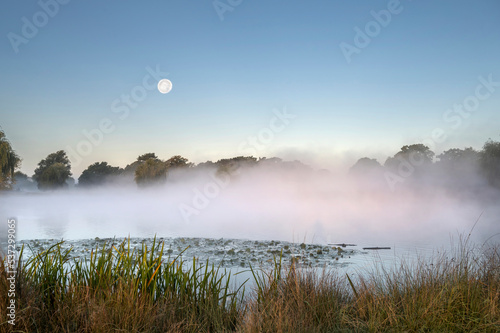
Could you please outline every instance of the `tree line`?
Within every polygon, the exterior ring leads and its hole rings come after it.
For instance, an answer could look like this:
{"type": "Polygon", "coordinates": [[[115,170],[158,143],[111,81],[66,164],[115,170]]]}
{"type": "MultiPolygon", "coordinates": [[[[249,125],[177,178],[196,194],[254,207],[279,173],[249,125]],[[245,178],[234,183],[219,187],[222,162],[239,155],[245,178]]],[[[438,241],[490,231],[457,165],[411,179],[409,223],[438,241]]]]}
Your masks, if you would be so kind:
{"type": "Polygon", "coordinates": [[[393,157],[388,157],[383,165],[375,159],[365,157],[358,160],[350,169],[350,173],[359,176],[382,177],[390,185],[402,182],[418,183],[424,180],[442,184],[456,188],[476,185],[481,181],[496,188],[500,188],[500,143],[488,139],[479,152],[471,147],[461,149],[457,148],[449,149],[436,156],[434,152],[423,144],[404,145],[393,157]]]}
{"type": "MultiPolygon", "coordinates": [[[[375,159],[367,157],[360,158],[349,170],[349,174],[364,178],[383,179],[390,185],[410,180],[415,183],[430,175],[436,176],[434,179],[452,186],[468,186],[477,181],[474,177],[478,176],[491,186],[500,188],[500,143],[489,139],[483,146],[482,150],[478,151],[470,147],[462,149],[454,148],[437,155],[428,147],[422,144],[405,145],[395,154],[387,158],[383,165],[375,159]]],[[[264,165],[284,168],[288,170],[313,170],[299,161],[287,162],[277,158],[258,158],[251,156],[239,156],[214,162],[208,161],[196,165],[180,155],[176,155],[162,161],[155,153],[145,153],[124,168],[110,165],[104,161],[91,164],[82,173],[78,179],[78,187],[93,187],[133,179],[139,187],[147,187],[165,183],[170,173],[179,170],[198,170],[204,168],[215,168],[217,174],[236,174],[241,167],[264,165]]],[[[32,178],[39,190],[52,190],[67,187],[71,174],[71,163],[65,151],[60,150],[50,154],[39,162],[32,178]]],[[[16,182],[26,182],[29,177],[17,170],[21,164],[21,159],[16,153],[7,139],[4,132],[0,130],[0,189],[12,189],[16,182]]]]}

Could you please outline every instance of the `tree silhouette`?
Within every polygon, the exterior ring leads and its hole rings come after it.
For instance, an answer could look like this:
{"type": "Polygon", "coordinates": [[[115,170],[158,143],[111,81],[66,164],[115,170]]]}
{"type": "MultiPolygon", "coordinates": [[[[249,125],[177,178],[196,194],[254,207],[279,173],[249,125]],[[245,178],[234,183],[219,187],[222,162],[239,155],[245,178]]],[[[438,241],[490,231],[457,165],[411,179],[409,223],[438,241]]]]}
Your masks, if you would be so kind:
{"type": "Polygon", "coordinates": [[[349,170],[349,173],[355,175],[370,175],[377,172],[380,172],[382,168],[381,164],[375,159],[373,159],[366,157],[362,157],[364,158],[360,158],[349,170]]]}
{"type": "Polygon", "coordinates": [[[421,144],[404,145],[399,152],[394,155],[394,157],[388,157],[383,166],[393,171],[397,170],[404,164],[408,165],[412,168],[419,170],[426,166],[432,165],[435,153],[426,146],[421,144]]]}
{"type": "Polygon", "coordinates": [[[480,164],[483,172],[490,184],[500,189],[500,142],[495,142],[490,139],[484,145],[482,150],[480,154],[480,164]]]}
{"type": "Polygon", "coordinates": [[[14,175],[15,169],[20,166],[21,160],[15,152],[12,147],[10,143],[7,139],[5,133],[0,129],[0,189],[11,189],[14,181],[14,175]]]}
{"type": "Polygon", "coordinates": [[[157,184],[163,184],[166,180],[167,173],[168,167],[167,163],[157,158],[154,153],[148,153],[138,157],[138,161],[140,162],[135,171],[135,180],[138,186],[143,187],[149,186],[157,184]]]}
{"type": "Polygon", "coordinates": [[[250,156],[238,156],[228,159],[222,159],[216,162],[218,168],[216,174],[221,175],[225,174],[232,175],[238,173],[240,168],[243,167],[255,166],[257,163],[257,158],[250,156]]]}
{"type": "Polygon", "coordinates": [[[146,161],[149,159],[158,159],[158,158],[155,153],[148,153],[138,156],[137,161],[141,162],[146,161]]]}
{"type": "Polygon", "coordinates": [[[71,166],[70,162],[66,154],[63,150],[62,150],[49,154],[47,157],[39,162],[37,167],[34,172],[33,178],[37,183],[39,190],[48,190],[60,188],[67,186],[66,181],[71,174],[70,170],[71,166]]]}
{"type": "Polygon", "coordinates": [[[188,162],[188,159],[183,157],[179,155],[176,155],[172,157],[165,162],[166,163],[168,168],[183,168],[188,167],[188,168],[193,166],[193,163],[188,162]]]}
{"type": "Polygon", "coordinates": [[[120,175],[122,171],[119,167],[115,167],[111,166],[106,162],[96,162],[83,171],[81,175],[78,179],[78,186],[92,186],[104,184],[111,179],[111,177],[120,175]]]}

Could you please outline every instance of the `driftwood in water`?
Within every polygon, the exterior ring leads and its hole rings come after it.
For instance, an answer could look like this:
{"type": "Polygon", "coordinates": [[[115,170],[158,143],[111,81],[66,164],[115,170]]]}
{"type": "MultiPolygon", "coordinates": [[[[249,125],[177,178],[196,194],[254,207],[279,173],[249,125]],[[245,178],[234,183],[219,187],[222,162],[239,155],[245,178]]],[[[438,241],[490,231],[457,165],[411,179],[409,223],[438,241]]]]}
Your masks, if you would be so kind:
{"type": "Polygon", "coordinates": [[[391,247],[363,247],[363,250],[386,250],[391,249],[391,247]]]}
{"type": "Polygon", "coordinates": [[[343,247],[352,246],[356,246],[356,244],[351,244],[341,243],[339,244],[329,244],[327,245],[331,245],[343,247]]]}

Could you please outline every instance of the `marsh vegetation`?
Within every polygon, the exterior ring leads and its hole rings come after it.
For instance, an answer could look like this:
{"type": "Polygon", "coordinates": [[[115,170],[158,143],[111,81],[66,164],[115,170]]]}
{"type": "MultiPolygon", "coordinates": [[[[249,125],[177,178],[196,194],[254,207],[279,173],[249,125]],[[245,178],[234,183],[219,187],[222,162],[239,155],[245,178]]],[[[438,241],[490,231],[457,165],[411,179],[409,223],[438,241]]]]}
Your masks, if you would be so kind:
{"type": "MultiPolygon", "coordinates": [[[[282,255],[275,255],[272,266],[265,268],[250,266],[253,282],[248,289],[245,283],[232,284],[231,272],[209,262],[195,261],[186,266],[180,256],[165,261],[163,254],[166,250],[164,242],[154,241],[150,246],[144,245],[134,250],[127,241],[118,244],[96,247],[88,258],[80,260],[70,259],[73,248],[64,249],[58,242],[21,260],[16,273],[17,310],[15,330],[47,332],[102,332],[118,330],[148,332],[330,332],[334,331],[373,332],[395,331],[460,332],[497,332],[500,326],[500,249],[496,247],[476,248],[466,240],[458,245],[455,252],[443,254],[434,258],[409,262],[402,261],[399,266],[389,270],[379,267],[355,277],[334,269],[319,270],[303,267],[296,263],[284,264],[282,255]]],[[[8,284],[5,264],[0,263],[0,311],[5,314],[8,284]]],[[[10,325],[2,321],[0,331],[10,330],[10,325]]]]}

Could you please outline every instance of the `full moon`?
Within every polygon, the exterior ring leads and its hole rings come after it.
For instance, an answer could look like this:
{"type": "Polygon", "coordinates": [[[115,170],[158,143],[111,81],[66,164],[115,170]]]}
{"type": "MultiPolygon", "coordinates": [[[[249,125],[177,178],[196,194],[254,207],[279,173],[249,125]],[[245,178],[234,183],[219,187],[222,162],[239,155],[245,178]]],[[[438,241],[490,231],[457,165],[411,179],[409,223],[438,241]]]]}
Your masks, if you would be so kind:
{"type": "Polygon", "coordinates": [[[163,79],[158,82],[158,89],[161,93],[165,94],[170,92],[172,88],[172,83],[170,80],[166,79],[163,79]]]}

